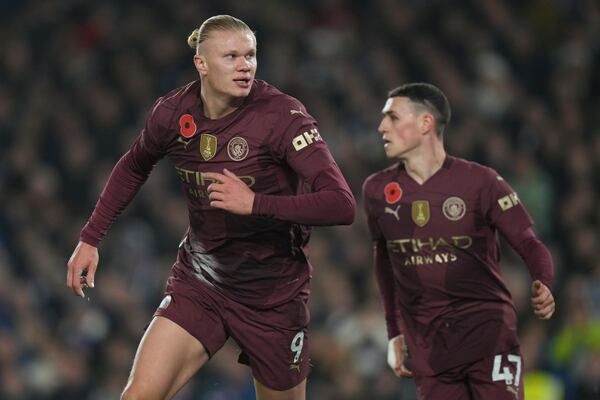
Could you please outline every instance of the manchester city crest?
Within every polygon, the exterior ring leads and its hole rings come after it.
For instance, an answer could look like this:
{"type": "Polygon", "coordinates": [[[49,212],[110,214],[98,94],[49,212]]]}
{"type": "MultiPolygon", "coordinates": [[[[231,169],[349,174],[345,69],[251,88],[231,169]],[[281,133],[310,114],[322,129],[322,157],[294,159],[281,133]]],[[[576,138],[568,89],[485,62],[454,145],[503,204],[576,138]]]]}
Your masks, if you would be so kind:
{"type": "Polygon", "coordinates": [[[249,152],[249,147],[247,142],[244,138],[240,137],[235,137],[230,139],[228,143],[227,149],[228,155],[233,161],[240,161],[246,158],[249,152]]]}
{"type": "Polygon", "coordinates": [[[442,208],[443,213],[446,218],[452,221],[456,221],[460,219],[464,216],[466,211],[466,207],[465,203],[461,198],[457,197],[450,197],[444,201],[442,208]]]}

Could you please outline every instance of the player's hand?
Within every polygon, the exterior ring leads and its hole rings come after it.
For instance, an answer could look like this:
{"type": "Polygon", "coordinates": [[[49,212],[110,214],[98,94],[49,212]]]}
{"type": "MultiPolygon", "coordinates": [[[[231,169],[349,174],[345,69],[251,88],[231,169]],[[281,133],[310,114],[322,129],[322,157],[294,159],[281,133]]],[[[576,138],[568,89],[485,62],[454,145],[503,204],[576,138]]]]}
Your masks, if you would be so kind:
{"type": "Polygon", "coordinates": [[[549,288],[540,281],[537,280],[532,283],[531,291],[532,293],[531,300],[531,304],[533,308],[535,314],[541,319],[547,320],[551,318],[555,310],[555,304],[553,296],[549,288]]]}
{"type": "Polygon", "coordinates": [[[228,211],[235,214],[244,215],[251,215],[255,194],[242,180],[229,170],[224,169],[223,174],[212,172],[203,173],[203,177],[215,180],[216,182],[209,185],[207,189],[211,206],[228,211]]]}
{"type": "Polygon", "coordinates": [[[99,258],[98,252],[97,248],[84,242],[80,241],[76,247],[68,262],[67,279],[67,286],[77,295],[85,299],[83,289],[88,287],[93,289],[94,285],[94,278],[99,258]]]}
{"type": "Polygon", "coordinates": [[[405,358],[406,360],[408,354],[403,334],[390,339],[388,346],[388,364],[392,369],[396,376],[400,377],[411,378],[413,374],[404,364],[405,358]]]}

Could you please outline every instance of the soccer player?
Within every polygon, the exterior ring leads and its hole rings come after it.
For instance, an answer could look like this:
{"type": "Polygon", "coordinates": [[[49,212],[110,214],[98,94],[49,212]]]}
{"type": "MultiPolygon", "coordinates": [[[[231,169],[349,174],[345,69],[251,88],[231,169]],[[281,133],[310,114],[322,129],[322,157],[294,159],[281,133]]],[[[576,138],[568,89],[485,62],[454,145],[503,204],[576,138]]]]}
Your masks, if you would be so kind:
{"type": "Polygon", "coordinates": [[[500,273],[498,232],[504,237],[523,259],[533,280],[531,301],[535,314],[542,319],[550,319],[555,309],[551,288],[553,269],[551,255],[532,230],[532,221],[515,192],[493,169],[446,154],[443,141],[444,131],[450,120],[451,110],[446,96],[435,86],[424,83],[410,83],[392,90],[383,108],[379,131],[383,137],[386,156],[401,161],[367,178],[363,186],[363,197],[374,247],[374,267],[384,307],[389,340],[388,362],[398,377],[415,377],[419,399],[496,399],[522,399],[522,361],[516,331],[516,310],[500,273]]]}
{"type": "Polygon", "coordinates": [[[318,131],[316,122],[298,100],[255,78],[257,45],[255,35],[243,21],[227,15],[218,15],[208,19],[189,36],[188,43],[195,51],[194,62],[200,78],[159,98],[152,107],[144,128],[129,150],[116,165],[68,263],[67,284],[75,294],[82,296],[84,287],[93,287],[98,260],[97,246],[115,219],[134,197],[159,159],[166,156],[173,162],[175,175],[181,181],[187,202],[190,224],[181,243],[166,288],[166,293],[141,341],[122,399],[169,399],[223,346],[229,336],[233,337],[242,350],[239,361],[250,365],[254,377],[257,399],[304,399],[309,363],[307,328],[309,320],[307,305],[311,269],[306,250],[311,225],[352,224],[355,212],[355,201],[345,180],[318,131]]]}

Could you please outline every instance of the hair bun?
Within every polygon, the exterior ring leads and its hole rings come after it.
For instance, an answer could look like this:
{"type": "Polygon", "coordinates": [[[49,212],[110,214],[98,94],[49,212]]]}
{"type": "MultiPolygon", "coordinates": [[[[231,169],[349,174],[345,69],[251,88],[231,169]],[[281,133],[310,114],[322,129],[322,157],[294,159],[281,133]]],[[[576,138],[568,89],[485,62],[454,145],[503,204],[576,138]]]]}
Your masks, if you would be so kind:
{"type": "Polygon", "coordinates": [[[199,30],[197,27],[189,36],[187,42],[190,48],[196,50],[198,42],[199,34],[199,30]]]}

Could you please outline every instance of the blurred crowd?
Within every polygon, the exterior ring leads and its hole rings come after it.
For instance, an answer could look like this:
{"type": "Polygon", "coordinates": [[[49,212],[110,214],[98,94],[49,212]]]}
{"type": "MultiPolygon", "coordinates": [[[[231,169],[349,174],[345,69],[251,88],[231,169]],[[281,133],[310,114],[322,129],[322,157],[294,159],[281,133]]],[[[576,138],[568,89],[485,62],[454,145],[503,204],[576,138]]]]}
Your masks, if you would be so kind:
{"type": "MultiPolygon", "coordinates": [[[[600,5],[596,0],[464,1],[417,0],[171,1],[0,1],[0,370],[0,399],[117,400],[127,377],[138,342],[157,305],[188,218],[179,183],[165,159],[159,164],[144,187],[101,244],[96,286],[86,301],[72,295],[66,287],[66,263],[112,167],[138,134],[150,106],[158,96],[197,78],[185,39],[208,16],[225,13],[242,18],[256,33],[258,40],[259,77],[300,99],[319,122],[320,130],[354,191],[361,209],[351,227],[316,228],[311,241],[312,281],[310,340],[313,364],[307,391],[309,399],[415,399],[413,382],[396,378],[386,365],[386,332],[371,263],[371,248],[359,193],[364,177],[390,164],[385,158],[377,128],[388,89],[410,81],[428,81],[442,88],[450,99],[454,117],[444,136],[449,153],[494,167],[514,187],[536,221],[535,230],[551,248],[555,262],[556,316],[549,322],[537,321],[529,306],[530,279],[526,267],[509,247],[503,247],[503,273],[518,310],[528,400],[588,400],[600,398],[600,5]]],[[[238,365],[236,343],[228,343],[176,398],[180,400],[230,400],[254,398],[249,368],[238,365]]]]}

